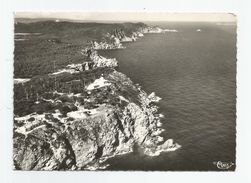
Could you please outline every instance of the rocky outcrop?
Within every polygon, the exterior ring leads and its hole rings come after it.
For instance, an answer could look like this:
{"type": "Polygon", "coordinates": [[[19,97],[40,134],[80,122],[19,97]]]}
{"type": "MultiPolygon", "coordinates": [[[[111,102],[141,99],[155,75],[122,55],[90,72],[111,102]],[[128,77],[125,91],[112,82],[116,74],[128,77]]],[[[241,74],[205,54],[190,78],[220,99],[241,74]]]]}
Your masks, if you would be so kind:
{"type": "Polygon", "coordinates": [[[118,49],[122,49],[126,48],[120,43],[130,42],[133,42],[137,40],[138,38],[143,37],[145,33],[159,33],[174,32],[178,32],[177,30],[173,29],[163,29],[159,27],[155,26],[156,27],[144,27],[140,28],[136,31],[133,32],[132,31],[130,35],[126,35],[124,31],[122,30],[115,29],[112,33],[113,34],[108,33],[105,35],[104,40],[104,41],[99,42],[95,41],[91,41],[91,47],[96,50],[103,50],[118,49]]]}
{"type": "Polygon", "coordinates": [[[122,46],[122,44],[116,39],[115,38],[113,43],[101,42],[98,43],[97,41],[93,41],[92,44],[92,48],[96,50],[101,50],[116,49],[123,49],[126,47],[122,46]]]}
{"type": "Polygon", "coordinates": [[[64,73],[69,73],[71,74],[89,70],[94,70],[92,69],[98,68],[109,67],[114,68],[118,66],[118,61],[114,58],[106,58],[98,54],[97,51],[90,48],[86,48],[86,49],[81,51],[81,53],[87,57],[88,57],[88,61],[84,61],[83,63],[79,64],[70,64],[66,66],[66,68],[58,70],[58,71],[51,74],[49,75],[56,75],[64,73]]]}
{"type": "Polygon", "coordinates": [[[141,29],[141,32],[146,34],[147,33],[159,33],[174,32],[179,32],[175,29],[164,29],[157,26],[153,27],[146,27],[141,29]]]}
{"type": "Polygon", "coordinates": [[[92,41],[91,44],[92,48],[96,50],[101,50],[118,49],[122,49],[126,48],[120,43],[128,42],[132,42],[136,41],[139,37],[143,37],[144,36],[141,30],[135,31],[137,32],[132,32],[130,36],[127,36],[123,30],[121,30],[115,29],[112,34],[108,33],[104,36],[110,41],[105,41],[107,40],[98,43],[97,41],[92,41]]]}

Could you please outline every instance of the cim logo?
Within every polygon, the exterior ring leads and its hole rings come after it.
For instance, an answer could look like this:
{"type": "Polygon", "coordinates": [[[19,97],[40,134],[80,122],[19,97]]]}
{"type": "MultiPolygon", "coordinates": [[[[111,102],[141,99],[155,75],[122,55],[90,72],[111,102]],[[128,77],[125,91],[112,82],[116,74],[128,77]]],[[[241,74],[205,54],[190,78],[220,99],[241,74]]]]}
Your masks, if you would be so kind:
{"type": "Polygon", "coordinates": [[[232,167],[234,164],[233,162],[228,162],[216,161],[218,162],[214,162],[212,163],[216,165],[218,169],[226,170],[232,167]]]}

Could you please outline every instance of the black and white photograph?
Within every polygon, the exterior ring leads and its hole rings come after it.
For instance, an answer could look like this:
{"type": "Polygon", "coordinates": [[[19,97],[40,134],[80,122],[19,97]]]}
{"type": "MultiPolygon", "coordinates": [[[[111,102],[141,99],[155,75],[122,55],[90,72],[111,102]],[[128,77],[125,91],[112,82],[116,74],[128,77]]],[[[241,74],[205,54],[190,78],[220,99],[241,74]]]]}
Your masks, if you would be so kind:
{"type": "Polygon", "coordinates": [[[232,13],[183,13],[149,12],[32,12],[14,12],[14,22],[13,106],[13,170],[38,171],[224,171],[235,171],[236,166],[236,107],[237,21],[236,15],[232,13]]]}

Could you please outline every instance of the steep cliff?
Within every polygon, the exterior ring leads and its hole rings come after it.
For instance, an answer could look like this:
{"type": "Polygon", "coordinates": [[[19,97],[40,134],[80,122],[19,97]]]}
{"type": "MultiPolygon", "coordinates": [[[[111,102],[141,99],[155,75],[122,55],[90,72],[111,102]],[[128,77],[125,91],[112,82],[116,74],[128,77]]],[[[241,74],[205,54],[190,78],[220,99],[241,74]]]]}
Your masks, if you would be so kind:
{"type": "Polygon", "coordinates": [[[35,112],[25,116],[15,118],[14,139],[14,162],[16,169],[29,170],[60,170],[65,169],[69,170],[82,169],[95,169],[105,167],[104,161],[108,158],[120,154],[132,152],[135,144],[144,150],[145,154],[150,155],[157,155],[162,151],[176,150],[180,146],[172,143],[172,139],[167,141],[161,145],[156,145],[163,141],[163,138],[159,136],[161,132],[159,115],[154,104],[153,96],[147,96],[146,93],[135,86],[130,79],[123,74],[114,70],[103,77],[107,85],[102,85],[102,83],[94,88],[87,88],[89,94],[84,103],[96,104],[88,108],[79,102],[83,96],[79,95],[67,95],[67,102],[59,98],[65,94],[58,94],[58,98],[46,102],[54,104],[55,108],[50,112],[45,110],[40,114],[35,112]],[[65,110],[59,108],[63,105],[65,110]],[[106,95],[109,90],[110,96],[106,95]],[[60,103],[57,107],[56,103],[60,103]]]}

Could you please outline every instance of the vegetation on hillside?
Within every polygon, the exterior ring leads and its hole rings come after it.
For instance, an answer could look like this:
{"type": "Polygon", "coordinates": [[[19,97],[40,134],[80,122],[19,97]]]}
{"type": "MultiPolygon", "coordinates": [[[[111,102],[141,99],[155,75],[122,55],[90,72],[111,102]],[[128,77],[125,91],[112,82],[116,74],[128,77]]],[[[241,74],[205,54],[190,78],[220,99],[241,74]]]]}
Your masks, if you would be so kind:
{"type": "Polygon", "coordinates": [[[25,23],[15,23],[15,35],[14,66],[14,78],[30,78],[37,75],[42,75],[54,72],[54,71],[65,67],[66,65],[74,63],[82,63],[85,59],[81,53],[81,50],[85,48],[91,40],[102,40],[107,33],[112,33],[115,29],[122,30],[129,35],[134,31],[141,27],[147,26],[142,23],[107,24],[97,23],[80,23],[64,22],[45,21],[41,22],[36,22],[27,24],[25,23]],[[24,35],[19,33],[29,33],[24,35]]]}

